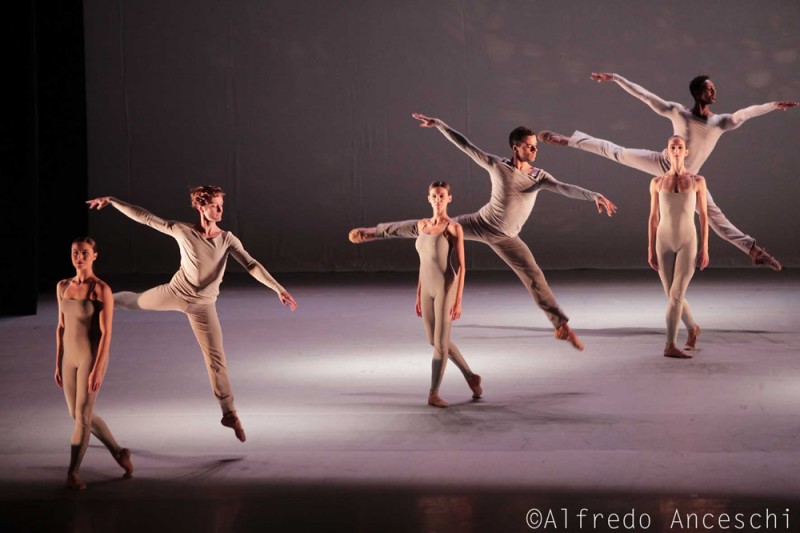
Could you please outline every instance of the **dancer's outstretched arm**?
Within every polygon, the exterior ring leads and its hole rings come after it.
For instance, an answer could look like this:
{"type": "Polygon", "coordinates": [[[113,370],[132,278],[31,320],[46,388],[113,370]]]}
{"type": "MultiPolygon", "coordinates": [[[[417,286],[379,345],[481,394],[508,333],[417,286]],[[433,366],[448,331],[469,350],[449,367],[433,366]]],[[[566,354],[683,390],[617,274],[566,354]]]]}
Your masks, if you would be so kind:
{"type": "Polygon", "coordinates": [[[437,128],[443,135],[471,158],[479,165],[489,171],[495,163],[500,159],[496,156],[486,153],[474,145],[463,135],[450,127],[438,118],[429,117],[419,113],[413,113],[411,116],[420,122],[420,127],[431,128],[437,128]]]}
{"type": "Polygon", "coordinates": [[[747,120],[763,115],[772,111],[778,110],[785,111],[790,108],[800,105],[800,102],[784,101],[776,101],[763,104],[750,106],[737,111],[731,114],[721,115],[721,126],[726,130],[732,130],[738,128],[747,120]]]}
{"type": "Polygon", "coordinates": [[[705,178],[701,176],[697,176],[697,195],[696,202],[699,219],[701,240],[697,256],[697,266],[700,270],[704,270],[708,265],[710,260],[709,256],[708,241],[708,224],[707,195],[706,182],[705,178]]]}
{"type": "Polygon", "coordinates": [[[617,211],[617,206],[601,194],[578,186],[558,181],[551,175],[545,171],[541,171],[542,189],[551,191],[573,199],[584,200],[594,200],[600,214],[604,207],[609,218],[617,211]]]}
{"type": "Polygon", "coordinates": [[[263,266],[263,265],[252,257],[244,248],[241,242],[237,237],[230,235],[231,241],[229,252],[247,271],[253,277],[264,285],[276,292],[282,304],[289,307],[292,312],[297,308],[297,303],[287,290],[278,283],[263,266]]]}
{"type": "Polygon", "coordinates": [[[621,76],[615,73],[592,73],[590,78],[600,83],[610,81],[614,81],[627,92],[640,100],[649,106],[653,111],[662,116],[668,116],[676,106],[681,106],[678,103],[666,101],[637,84],[632,82],[621,76]]]}
{"type": "Polygon", "coordinates": [[[140,207],[130,204],[111,196],[94,198],[87,201],[89,209],[95,209],[100,210],[110,205],[133,220],[169,235],[173,234],[174,221],[167,221],[140,207]]]}

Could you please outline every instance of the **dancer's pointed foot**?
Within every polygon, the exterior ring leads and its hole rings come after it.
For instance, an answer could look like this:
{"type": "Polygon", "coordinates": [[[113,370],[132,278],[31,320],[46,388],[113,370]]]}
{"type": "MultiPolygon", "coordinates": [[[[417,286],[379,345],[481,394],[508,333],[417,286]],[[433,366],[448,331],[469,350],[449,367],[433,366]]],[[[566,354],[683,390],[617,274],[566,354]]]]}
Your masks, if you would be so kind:
{"type": "Polygon", "coordinates": [[[677,348],[674,343],[669,343],[665,348],[663,355],[666,357],[684,359],[692,358],[693,356],[677,348]]]}
{"type": "Polygon", "coordinates": [[[236,437],[239,441],[244,442],[246,441],[246,437],[245,432],[239,419],[234,410],[230,412],[225,414],[224,415],[221,420],[221,424],[226,427],[233,429],[236,437]]]}
{"type": "Polygon", "coordinates": [[[698,338],[702,329],[698,326],[696,326],[688,331],[688,337],[685,345],[683,350],[692,350],[696,349],[698,338]]]}
{"type": "Polygon", "coordinates": [[[376,239],[376,228],[356,228],[349,231],[348,238],[352,244],[353,243],[358,244],[374,240],[376,239]]]}
{"type": "Polygon", "coordinates": [[[479,399],[482,395],[481,376],[473,373],[472,377],[466,379],[468,385],[473,392],[472,399],[479,399]]]}
{"type": "Polygon", "coordinates": [[[68,472],[66,487],[70,490],[76,491],[80,491],[85,490],[87,486],[80,478],[78,472],[68,472]]]}
{"type": "Polygon", "coordinates": [[[438,394],[430,393],[428,399],[428,405],[440,408],[447,408],[449,404],[438,396],[438,394]]]}
{"type": "Polygon", "coordinates": [[[749,253],[753,265],[757,266],[762,265],[766,266],[776,271],[782,271],[782,264],[773,256],[767,252],[765,248],[754,244],[749,253]]]}
{"type": "Polygon", "coordinates": [[[121,448],[114,456],[116,461],[125,471],[123,478],[126,479],[131,479],[134,469],[132,462],[130,458],[131,454],[130,450],[126,448],[121,448]]]}
{"type": "Polygon", "coordinates": [[[569,141],[569,137],[562,135],[552,131],[546,130],[541,130],[537,135],[537,139],[541,142],[547,144],[559,145],[564,146],[568,146],[569,141]]]}
{"type": "Polygon", "coordinates": [[[573,330],[569,327],[567,323],[565,322],[555,329],[554,336],[558,339],[568,341],[575,348],[580,351],[584,351],[584,346],[573,330]]]}

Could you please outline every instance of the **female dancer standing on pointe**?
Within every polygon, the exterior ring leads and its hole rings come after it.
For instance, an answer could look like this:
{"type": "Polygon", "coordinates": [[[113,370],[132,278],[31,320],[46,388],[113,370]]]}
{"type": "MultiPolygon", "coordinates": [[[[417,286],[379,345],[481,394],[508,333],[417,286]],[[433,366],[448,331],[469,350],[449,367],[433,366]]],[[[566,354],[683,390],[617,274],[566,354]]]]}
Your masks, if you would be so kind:
{"type": "Polygon", "coordinates": [[[684,164],[688,152],[684,138],[675,134],[668,140],[667,153],[670,163],[670,169],[666,174],[652,179],[650,187],[651,207],[649,221],[648,264],[658,272],[668,299],[668,305],[666,317],[667,335],[664,357],[687,358],[693,357],[676,347],[678,323],[681,318],[688,331],[688,337],[684,350],[695,349],[700,330],[692,316],[685,294],[695,269],[695,263],[702,270],[709,265],[708,242],[708,217],[705,179],[687,171],[684,164]],[[699,215],[701,239],[699,252],[694,221],[695,208],[699,215]]]}
{"type": "Polygon", "coordinates": [[[88,486],[79,478],[79,469],[88,445],[91,432],[107,447],[116,461],[125,471],[125,477],[129,478],[133,471],[129,449],[119,446],[105,422],[92,411],[107,368],[111,336],[114,304],[110,287],[96,277],[93,271],[93,264],[97,256],[95,241],[89,237],[82,237],[72,242],[71,257],[76,273],[73,278],[60,281],[57,285],[57,296],[59,315],[56,337],[57,358],[54,378],[59,387],[63,388],[69,412],[75,423],[71,440],[71,455],[67,478],[67,488],[74,490],[83,490],[88,486]]]}
{"type": "Polygon", "coordinates": [[[462,297],[465,279],[464,238],[462,226],[447,216],[447,204],[452,201],[450,185],[442,181],[435,181],[429,186],[428,201],[434,210],[431,219],[420,219],[417,224],[418,234],[416,246],[420,259],[420,268],[415,307],[417,316],[423,319],[428,340],[434,348],[431,384],[427,405],[444,408],[449,404],[439,397],[438,393],[448,358],[452,359],[466,379],[475,399],[479,399],[482,393],[480,376],[472,372],[456,345],[450,342],[451,321],[460,318],[462,297]],[[455,270],[451,262],[453,254],[456,259],[455,270]]]}
{"type": "Polygon", "coordinates": [[[297,305],[293,298],[267,271],[261,264],[249,255],[238,238],[230,232],[221,230],[216,224],[222,220],[224,191],[218,186],[199,186],[190,191],[191,206],[198,211],[200,220],[195,224],[164,220],[141,208],[112,197],[100,197],[87,201],[90,208],[101,209],[110,204],[131,219],[173,237],[179,245],[181,258],[180,268],[168,284],[158,286],[142,293],[122,292],[114,295],[115,304],[124,309],[178,311],[186,314],[204,356],[213,393],[220,403],[223,415],[221,425],[234,429],[237,438],[243,443],[247,438],[235,410],[232,392],[228,377],[222,334],[215,303],[224,274],[229,254],[242,264],[250,275],[277,293],[281,303],[294,311],[297,305]]]}

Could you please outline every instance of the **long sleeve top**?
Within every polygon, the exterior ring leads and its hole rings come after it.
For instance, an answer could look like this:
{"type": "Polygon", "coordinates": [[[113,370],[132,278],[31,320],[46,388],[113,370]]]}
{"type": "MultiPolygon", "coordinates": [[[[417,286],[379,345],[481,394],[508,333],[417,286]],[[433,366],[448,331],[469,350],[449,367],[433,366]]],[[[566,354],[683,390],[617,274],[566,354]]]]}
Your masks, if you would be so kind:
{"type": "Polygon", "coordinates": [[[133,220],[174,238],[178,244],[181,258],[179,270],[175,273],[170,282],[170,286],[189,303],[211,303],[216,300],[226,267],[228,255],[233,256],[254,278],[277,293],[286,291],[269,273],[261,264],[249,255],[238,238],[232,232],[224,231],[212,238],[205,237],[192,225],[187,223],[163,219],[142,208],[114,198],[110,198],[110,204],[122,213],[133,220]]]}
{"type": "Polygon", "coordinates": [[[729,114],[715,114],[705,119],[695,116],[690,109],[680,103],[666,101],[642,87],[617,74],[613,74],[614,81],[627,92],[642,101],[658,114],[667,118],[672,122],[674,134],[682,136],[685,140],[689,152],[684,164],[689,172],[697,173],[710,155],[722,134],[740,127],[745,121],[762,115],[774,110],[775,106],[771,103],[754,105],[729,114]]]}
{"type": "Polygon", "coordinates": [[[488,172],[491,182],[491,194],[489,202],[479,210],[479,216],[489,225],[502,234],[511,237],[517,236],[531,214],[539,191],[546,190],[574,199],[585,200],[595,200],[601,194],[573,185],[560,182],[547,172],[535,167],[532,173],[528,174],[514,167],[510,160],[486,153],[475,146],[461,134],[439,120],[436,127],[444,136],[488,172]]]}

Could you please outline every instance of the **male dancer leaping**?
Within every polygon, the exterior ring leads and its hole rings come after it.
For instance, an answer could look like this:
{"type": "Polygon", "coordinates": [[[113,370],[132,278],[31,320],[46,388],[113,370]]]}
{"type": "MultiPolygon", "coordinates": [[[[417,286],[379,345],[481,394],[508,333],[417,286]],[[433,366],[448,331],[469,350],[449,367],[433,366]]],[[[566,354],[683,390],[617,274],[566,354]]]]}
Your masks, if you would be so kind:
{"type": "MultiPolygon", "coordinates": [[[[698,174],[702,165],[710,155],[721,135],[740,126],[747,120],[775,110],[783,110],[799,105],[798,102],[780,101],[751,106],[730,114],[714,114],[709,107],[716,102],[716,88],[708,76],[697,76],[690,83],[689,89],[694,99],[694,106],[690,109],[676,102],[667,102],[649,91],[617,74],[607,73],[592,73],[591,78],[598,82],[614,81],[627,92],[646,103],[656,113],[671,120],[674,134],[685,138],[688,151],[685,165],[688,172],[698,174]]],[[[569,137],[543,129],[537,137],[540,141],[551,144],[574,147],[602,156],[647,173],[652,177],[665,174],[670,168],[669,158],[662,152],[621,147],[608,141],[590,136],[577,130],[569,137]]],[[[757,245],[755,239],[743,233],[727,219],[708,192],[707,199],[709,225],[721,237],[749,255],[754,265],[765,265],[777,271],[782,269],[781,264],[762,247],[757,245]]]]}
{"type": "MultiPolygon", "coordinates": [[[[555,338],[568,341],[579,350],[583,350],[583,345],[567,323],[568,319],[558,304],[530,250],[518,235],[531,213],[539,190],[548,190],[574,199],[595,201],[600,214],[603,207],[610,217],[618,208],[602,195],[574,185],[559,182],[548,173],[532,166],[537,154],[537,140],[534,132],[525,127],[515,128],[508,137],[513,157],[508,159],[487,154],[473,145],[462,135],[438,119],[415,113],[413,117],[421,122],[420,127],[435,128],[488,172],[491,180],[491,196],[489,202],[476,213],[462,215],[452,218],[463,226],[464,238],[486,243],[511,267],[526,287],[537,304],[545,313],[555,328],[555,338]]],[[[417,219],[398,222],[382,223],[374,227],[352,229],[348,238],[354,243],[391,238],[416,238],[418,234],[417,219]]]]}

